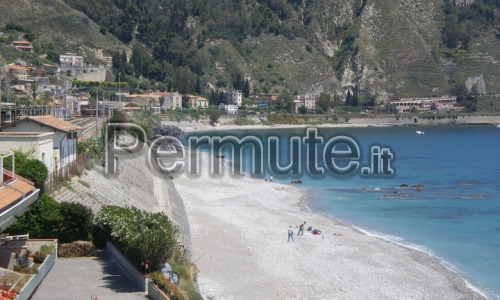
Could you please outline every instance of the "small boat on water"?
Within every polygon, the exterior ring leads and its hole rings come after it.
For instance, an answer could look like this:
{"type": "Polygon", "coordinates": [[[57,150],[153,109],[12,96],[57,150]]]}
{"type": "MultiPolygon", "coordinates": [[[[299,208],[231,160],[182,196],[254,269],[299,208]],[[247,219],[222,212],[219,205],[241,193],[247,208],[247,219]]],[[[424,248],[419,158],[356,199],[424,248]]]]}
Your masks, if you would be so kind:
{"type": "Polygon", "coordinates": [[[425,134],[423,131],[417,130],[416,133],[421,135],[425,134]]]}

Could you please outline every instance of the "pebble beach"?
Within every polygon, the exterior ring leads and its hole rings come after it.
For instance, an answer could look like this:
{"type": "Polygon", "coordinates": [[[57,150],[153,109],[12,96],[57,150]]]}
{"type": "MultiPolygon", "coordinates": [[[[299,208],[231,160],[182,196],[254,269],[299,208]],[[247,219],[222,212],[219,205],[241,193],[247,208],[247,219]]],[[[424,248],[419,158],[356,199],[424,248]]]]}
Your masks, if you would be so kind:
{"type": "Polygon", "coordinates": [[[310,211],[307,207],[307,191],[295,186],[281,184],[243,176],[230,176],[227,172],[221,177],[208,176],[208,153],[194,153],[201,157],[201,176],[192,179],[183,174],[174,180],[175,186],[184,202],[190,227],[192,261],[198,265],[198,283],[201,294],[206,299],[485,299],[477,293],[457,274],[446,268],[435,258],[426,253],[391,242],[378,237],[368,235],[348,225],[310,211]],[[314,235],[306,231],[303,236],[297,236],[298,226],[306,220],[308,226],[321,230],[321,235],[314,235]],[[287,241],[287,231],[290,225],[293,229],[295,241],[287,241]]]}

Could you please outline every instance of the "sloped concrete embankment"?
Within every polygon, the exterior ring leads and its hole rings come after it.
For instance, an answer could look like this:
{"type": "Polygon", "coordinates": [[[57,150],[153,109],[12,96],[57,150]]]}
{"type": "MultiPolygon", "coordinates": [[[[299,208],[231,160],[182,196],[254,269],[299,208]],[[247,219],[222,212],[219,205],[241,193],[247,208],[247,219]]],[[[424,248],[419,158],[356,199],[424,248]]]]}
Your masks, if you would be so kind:
{"type": "Polygon", "coordinates": [[[170,178],[166,175],[157,173],[149,167],[147,160],[147,150],[143,149],[140,153],[133,155],[124,155],[118,157],[117,171],[115,175],[106,175],[102,166],[95,165],[91,170],[84,170],[81,176],[72,178],[65,186],[51,195],[57,202],[64,202],[79,203],[89,208],[96,214],[103,206],[110,205],[125,207],[135,207],[150,212],[164,212],[179,229],[179,240],[188,252],[190,246],[189,225],[183,201],[170,178]]]}

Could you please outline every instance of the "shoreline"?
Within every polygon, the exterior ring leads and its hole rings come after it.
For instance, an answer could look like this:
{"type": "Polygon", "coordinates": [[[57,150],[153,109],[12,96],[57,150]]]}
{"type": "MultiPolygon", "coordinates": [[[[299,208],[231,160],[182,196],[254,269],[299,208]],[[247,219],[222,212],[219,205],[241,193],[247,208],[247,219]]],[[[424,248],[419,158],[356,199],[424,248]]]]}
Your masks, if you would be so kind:
{"type": "Polygon", "coordinates": [[[424,259],[434,260],[448,272],[452,273],[452,276],[457,276],[459,280],[463,280],[467,288],[480,295],[484,299],[488,299],[486,293],[479,288],[472,284],[460,274],[460,270],[452,264],[434,254],[431,249],[419,245],[415,245],[396,241],[384,235],[374,233],[369,230],[349,223],[349,222],[337,219],[333,216],[316,211],[309,208],[307,190],[300,187],[304,194],[303,196],[297,205],[302,209],[311,213],[326,217],[334,222],[351,228],[361,234],[378,239],[382,240],[395,246],[403,248],[412,252],[415,257],[421,257],[421,255],[428,256],[424,259]]]}
{"type": "MultiPolygon", "coordinates": [[[[485,299],[484,294],[432,254],[377,235],[309,209],[307,190],[292,185],[276,183],[264,183],[258,179],[243,175],[238,179],[223,177],[214,179],[206,175],[196,179],[176,178],[174,183],[185,204],[190,226],[193,258],[200,269],[198,285],[204,298],[223,299],[252,299],[256,297],[270,299],[275,297],[313,299],[342,298],[354,299],[363,298],[385,298],[394,299],[414,297],[419,298],[441,299],[450,298],[485,299]],[[303,219],[325,233],[321,237],[310,234],[295,238],[295,242],[286,242],[286,228],[291,224],[296,234],[296,227],[303,219]],[[264,232],[268,229],[272,230],[263,242],[253,231],[264,232]],[[292,257],[300,261],[283,261],[283,255],[292,257]],[[238,272],[235,267],[246,269],[245,275],[238,272]],[[281,221],[267,220],[264,216],[271,216],[281,221]],[[333,236],[332,232],[342,232],[345,236],[333,236]],[[273,289],[269,289],[269,282],[278,285],[273,289]],[[312,281],[305,284],[296,277],[312,281]],[[254,192],[265,188],[263,194],[254,192]],[[282,261],[282,265],[276,265],[276,261],[282,261]],[[300,290],[292,285],[301,285],[300,290]],[[230,227],[235,233],[227,232],[230,227]],[[278,190],[285,185],[285,191],[278,190]],[[319,261],[323,268],[318,268],[319,261]],[[259,271],[252,271],[250,266],[259,271]],[[341,287],[335,286],[341,282],[341,287]],[[241,214],[246,209],[247,213],[241,214]]],[[[199,153],[195,155],[205,156],[209,154],[199,153]]]]}
{"type": "Polygon", "coordinates": [[[309,127],[322,128],[355,128],[378,127],[417,127],[440,126],[491,126],[500,127],[500,115],[492,115],[490,116],[464,116],[456,118],[434,119],[418,119],[416,123],[413,118],[409,117],[399,119],[386,117],[372,118],[353,118],[347,123],[333,123],[311,124],[278,124],[268,125],[260,124],[260,119],[253,117],[248,117],[257,123],[253,125],[238,125],[234,124],[235,117],[228,117],[220,122],[215,126],[209,125],[206,119],[195,121],[181,121],[179,122],[164,120],[160,122],[167,125],[175,125],[181,127],[185,132],[204,131],[248,130],[259,130],[282,129],[305,128],[309,127]]]}
{"type": "Polygon", "coordinates": [[[298,125],[294,124],[286,124],[264,125],[260,124],[248,125],[220,124],[216,126],[201,123],[195,124],[190,123],[188,124],[179,124],[169,121],[162,121],[162,124],[179,126],[185,133],[202,132],[215,132],[220,131],[243,130],[266,130],[293,129],[316,128],[350,128],[389,127],[429,127],[440,126],[444,127],[451,126],[490,126],[497,127],[495,123],[478,123],[456,124],[323,124],[319,125],[303,124],[298,125]]]}

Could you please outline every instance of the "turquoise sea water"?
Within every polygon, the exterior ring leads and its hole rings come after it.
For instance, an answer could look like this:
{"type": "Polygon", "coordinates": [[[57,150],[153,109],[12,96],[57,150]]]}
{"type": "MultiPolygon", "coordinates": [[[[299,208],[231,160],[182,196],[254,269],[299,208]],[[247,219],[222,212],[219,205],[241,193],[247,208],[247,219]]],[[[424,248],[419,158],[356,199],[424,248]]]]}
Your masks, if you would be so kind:
{"type": "MultiPolygon", "coordinates": [[[[273,174],[265,167],[266,177],[273,175],[276,181],[285,183],[300,177],[303,181],[301,186],[309,191],[309,208],[358,227],[369,233],[426,251],[442,260],[445,265],[459,273],[472,285],[492,299],[500,299],[500,129],[493,126],[475,127],[429,127],[381,128],[335,128],[319,130],[319,134],[326,140],[333,136],[344,135],[354,138],[360,146],[362,166],[368,166],[370,145],[376,144],[385,147],[390,147],[395,156],[392,162],[396,174],[391,178],[362,178],[359,173],[347,178],[339,178],[328,175],[320,178],[314,177],[304,172],[298,177],[287,176],[281,177],[273,174]],[[402,184],[425,186],[422,191],[398,188],[402,184]],[[423,135],[415,134],[416,130],[425,131],[423,135]]],[[[265,130],[257,132],[238,132],[239,136],[251,134],[262,138],[264,149],[268,147],[265,137],[271,135],[280,137],[280,161],[290,160],[289,141],[291,136],[305,136],[305,130],[285,130],[273,131],[265,130]]],[[[301,150],[301,163],[306,163],[306,149],[304,145],[301,150]]],[[[245,152],[247,165],[251,157],[250,152],[245,152]]],[[[224,152],[230,158],[227,148],[224,152]]]]}

